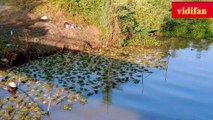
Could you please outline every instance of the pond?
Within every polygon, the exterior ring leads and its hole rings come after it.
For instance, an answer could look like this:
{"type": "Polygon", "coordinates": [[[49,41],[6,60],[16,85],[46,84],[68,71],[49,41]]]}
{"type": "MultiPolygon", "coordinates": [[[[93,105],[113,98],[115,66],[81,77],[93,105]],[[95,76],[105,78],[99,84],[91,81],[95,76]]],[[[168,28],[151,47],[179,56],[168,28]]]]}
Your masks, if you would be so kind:
{"type": "Polygon", "coordinates": [[[68,52],[63,54],[59,53],[45,58],[41,58],[37,60],[17,67],[13,67],[0,74],[0,119],[27,119],[76,120],[167,120],[213,120],[213,69],[213,46],[212,41],[206,40],[188,40],[177,38],[172,38],[168,40],[160,40],[163,42],[162,46],[145,48],[139,46],[120,48],[103,49],[95,53],[80,53],[68,52]],[[18,85],[18,91],[14,92],[8,92],[5,86],[11,81],[16,81],[18,85]]]}

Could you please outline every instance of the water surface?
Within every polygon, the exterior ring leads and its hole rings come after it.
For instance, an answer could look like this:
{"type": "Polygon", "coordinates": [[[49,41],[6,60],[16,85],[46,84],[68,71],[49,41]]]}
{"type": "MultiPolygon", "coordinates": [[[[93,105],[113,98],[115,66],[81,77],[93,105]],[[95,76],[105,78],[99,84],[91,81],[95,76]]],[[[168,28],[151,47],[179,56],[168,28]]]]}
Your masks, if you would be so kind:
{"type": "MultiPolygon", "coordinates": [[[[72,93],[78,99],[82,99],[78,96],[85,96],[87,100],[86,104],[81,104],[75,103],[77,100],[70,104],[72,108],[72,111],[65,111],[59,106],[54,106],[51,108],[50,115],[51,119],[56,120],[66,119],[75,120],[213,120],[213,69],[213,45],[210,41],[204,40],[185,40],[175,39],[168,42],[163,46],[155,48],[139,48],[141,47],[104,50],[99,55],[84,53],[72,55],[70,52],[63,55],[56,55],[43,59],[29,63],[18,68],[12,68],[11,71],[30,77],[45,83],[51,83],[60,88],[64,88],[72,93]]],[[[42,119],[48,119],[48,116],[42,116],[42,119]]],[[[25,89],[25,87],[20,88],[25,89]]]]}

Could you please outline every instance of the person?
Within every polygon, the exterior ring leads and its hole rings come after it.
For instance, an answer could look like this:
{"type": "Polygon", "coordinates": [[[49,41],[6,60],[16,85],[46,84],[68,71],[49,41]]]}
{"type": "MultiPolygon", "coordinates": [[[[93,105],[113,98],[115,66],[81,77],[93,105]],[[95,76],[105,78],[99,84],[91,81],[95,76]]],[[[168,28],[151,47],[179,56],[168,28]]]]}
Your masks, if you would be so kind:
{"type": "Polygon", "coordinates": [[[76,29],[74,28],[82,29],[80,27],[75,24],[70,24],[67,22],[64,23],[64,28],[69,29],[67,28],[76,29]]]}
{"type": "Polygon", "coordinates": [[[64,23],[64,28],[70,28],[70,24],[67,22],[64,23]]]}

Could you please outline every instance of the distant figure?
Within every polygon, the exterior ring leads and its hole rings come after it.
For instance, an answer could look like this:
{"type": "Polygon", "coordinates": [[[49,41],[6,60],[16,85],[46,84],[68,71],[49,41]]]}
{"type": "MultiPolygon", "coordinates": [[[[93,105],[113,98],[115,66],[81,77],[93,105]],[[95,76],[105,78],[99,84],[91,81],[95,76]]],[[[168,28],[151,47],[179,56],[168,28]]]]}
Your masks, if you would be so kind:
{"type": "Polygon", "coordinates": [[[71,24],[70,26],[72,29],[76,28],[80,28],[75,24],[71,24]]]}
{"type": "Polygon", "coordinates": [[[48,21],[48,16],[43,16],[39,19],[42,21],[48,21]]]}
{"type": "Polygon", "coordinates": [[[16,83],[14,82],[10,82],[10,84],[9,82],[7,86],[8,88],[7,87],[8,91],[12,92],[10,91],[16,91],[18,88],[16,83]]]}
{"type": "Polygon", "coordinates": [[[12,37],[13,35],[14,34],[12,30],[11,29],[10,33],[12,37]]]}
{"type": "Polygon", "coordinates": [[[18,89],[17,83],[13,82],[9,82],[11,83],[8,83],[7,87],[4,89],[9,90],[7,91],[14,95],[16,94],[16,92],[18,89]]]}
{"type": "Polygon", "coordinates": [[[64,23],[64,28],[70,28],[70,24],[67,22],[64,23]]]}
{"type": "Polygon", "coordinates": [[[73,29],[77,28],[80,29],[80,27],[79,27],[75,24],[70,24],[67,22],[64,23],[64,28],[68,29],[69,28],[73,29]]]}
{"type": "Polygon", "coordinates": [[[0,69],[2,67],[4,71],[8,66],[9,64],[8,65],[9,61],[9,60],[5,58],[4,59],[0,59],[0,69]]]}

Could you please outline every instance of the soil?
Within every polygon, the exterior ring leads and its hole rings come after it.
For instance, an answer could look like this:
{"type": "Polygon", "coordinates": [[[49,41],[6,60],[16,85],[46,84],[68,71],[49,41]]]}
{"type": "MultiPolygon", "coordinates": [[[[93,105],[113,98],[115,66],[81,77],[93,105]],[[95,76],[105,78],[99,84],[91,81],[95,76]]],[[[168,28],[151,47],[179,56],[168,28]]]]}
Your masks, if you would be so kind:
{"type": "Polygon", "coordinates": [[[40,20],[41,16],[36,15],[28,10],[24,10],[15,6],[9,5],[0,5],[0,41],[1,45],[0,48],[1,50],[0,55],[0,59],[4,58],[9,59],[9,63],[6,65],[0,61],[0,68],[2,67],[14,65],[18,60],[16,59],[24,59],[31,60],[35,56],[40,57],[38,56],[48,55],[55,52],[59,50],[74,50],[81,51],[97,49],[102,47],[102,43],[99,39],[99,30],[97,27],[90,25],[79,25],[78,24],[79,28],[69,29],[64,28],[64,22],[68,22],[74,24],[76,24],[68,18],[71,16],[68,17],[61,12],[51,15],[45,14],[49,17],[47,21],[40,20]],[[49,50],[39,48],[45,48],[43,47],[50,48],[49,50]],[[32,48],[36,46],[38,48],[32,48]],[[23,58],[24,55],[27,58],[23,58]],[[15,58],[10,58],[15,56],[15,58]]]}

